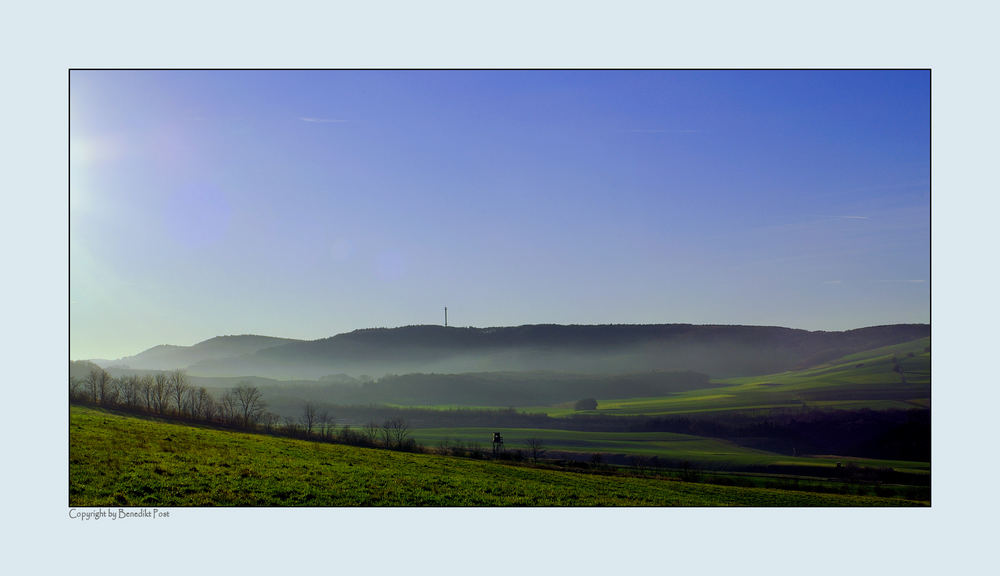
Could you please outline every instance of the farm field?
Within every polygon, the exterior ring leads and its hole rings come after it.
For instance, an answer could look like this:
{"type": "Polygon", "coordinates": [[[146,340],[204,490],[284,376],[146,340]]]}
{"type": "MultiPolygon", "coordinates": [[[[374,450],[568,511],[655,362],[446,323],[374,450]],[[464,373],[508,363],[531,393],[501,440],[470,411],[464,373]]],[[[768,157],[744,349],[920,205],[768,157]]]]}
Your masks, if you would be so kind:
{"type": "Polygon", "coordinates": [[[903,499],[812,493],[787,490],[707,485],[663,479],[580,473],[513,464],[327,444],[154,421],[72,405],[69,426],[69,506],[607,506],[902,506],[927,504],[903,499]]]}
{"type": "Polygon", "coordinates": [[[719,387],[683,392],[667,396],[639,398],[598,398],[598,409],[579,412],[569,405],[550,407],[538,406],[525,409],[530,412],[544,412],[551,416],[568,416],[574,414],[635,415],[682,415],[702,413],[745,411],[764,412],[777,409],[865,409],[878,410],[928,408],[930,400],[930,338],[923,339],[846,356],[834,361],[806,369],[762,376],[734,378],[713,381],[719,387]],[[903,372],[895,372],[894,358],[903,372]]]}
{"type": "MultiPolygon", "coordinates": [[[[662,396],[644,397],[599,397],[597,410],[576,410],[573,402],[516,407],[519,412],[561,417],[592,414],[599,415],[646,416],[687,415],[706,413],[745,412],[764,413],[775,410],[821,409],[826,410],[904,410],[930,407],[930,337],[845,356],[833,361],[803,369],[767,375],[711,380],[714,386],[662,396]]],[[[509,407],[500,405],[435,404],[414,406],[389,403],[391,407],[446,411],[457,410],[495,410],[509,407]]]]}
{"type": "Polygon", "coordinates": [[[591,432],[571,430],[515,428],[511,429],[473,428],[441,428],[413,429],[413,437],[428,448],[461,442],[465,445],[478,445],[489,452],[493,432],[500,431],[503,435],[506,450],[528,450],[526,441],[530,439],[540,440],[545,450],[589,455],[594,453],[654,456],[669,462],[687,462],[694,466],[715,469],[754,467],[776,467],[805,466],[834,469],[838,463],[845,464],[852,462],[860,466],[892,468],[901,471],[920,474],[929,473],[930,465],[926,462],[920,462],[842,457],[791,456],[740,446],[727,440],[665,432],[591,432]]]}

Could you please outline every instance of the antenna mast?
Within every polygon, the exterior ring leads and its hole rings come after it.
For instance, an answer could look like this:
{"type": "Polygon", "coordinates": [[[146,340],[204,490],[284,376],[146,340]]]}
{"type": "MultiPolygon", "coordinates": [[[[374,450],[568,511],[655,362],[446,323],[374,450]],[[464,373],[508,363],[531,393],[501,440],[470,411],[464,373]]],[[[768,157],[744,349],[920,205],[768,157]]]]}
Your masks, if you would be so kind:
{"type": "Polygon", "coordinates": [[[447,321],[447,307],[444,307],[444,316],[445,320],[444,324],[446,328],[448,324],[447,321]]]}

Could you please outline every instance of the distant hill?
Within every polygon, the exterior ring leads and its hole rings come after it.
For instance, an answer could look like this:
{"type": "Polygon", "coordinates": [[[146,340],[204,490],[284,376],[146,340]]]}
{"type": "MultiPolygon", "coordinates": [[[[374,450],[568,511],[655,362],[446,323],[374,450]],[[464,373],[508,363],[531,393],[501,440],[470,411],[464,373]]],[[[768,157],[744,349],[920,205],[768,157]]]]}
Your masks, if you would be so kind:
{"type": "Polygon", "coordinates": [[[85,380],[89,375],[92,370],[97,370],[101,367],[96,363],[91,361],[71,361],[69,367],[69,378],[81,381],[85,380]]]}
{"type": "Polygon", "coordinates": [[[209,339],[191,346],[159,345],[132,356],[100,363],[106,368],[125,367],[141,370],[168,370],[187,367],[200,362],[232,358],[255,353],[268,348],[302,341],[292,339],[253,335],[237,335],[235,336],[220,336],[209,339]]]}
{"type": "Polygon", "coordinates": [[[713,378],[772,373],[805,367],[853,353],[931,336],[929,324],[879,326],[839,332],[809,331],[777,327],[671,324],[667,325],[532,325],[491,328],[463,328],[436,326],[411,326],[388,329],[365,329],[313,341],[258,341],[258,349],[241,354],[213,354],[197,360],[193,350],[158,347],[121,362],[128,363],[141,356],[166,366],[168,358],[192,374],[204,376],[250,376],[316,379],[330,374],[369,375],[377,377],[387,374],[537,371],[558,371],[578,373],[630,373],[651,370],[700,372],[713,378]]]}

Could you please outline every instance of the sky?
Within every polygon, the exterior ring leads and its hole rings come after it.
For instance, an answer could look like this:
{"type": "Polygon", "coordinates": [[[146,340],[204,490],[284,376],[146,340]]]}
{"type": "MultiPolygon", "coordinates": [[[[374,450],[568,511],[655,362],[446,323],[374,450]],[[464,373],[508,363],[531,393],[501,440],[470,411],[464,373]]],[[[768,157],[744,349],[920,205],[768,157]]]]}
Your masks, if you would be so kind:
{"type": "Polygon", "coordinates": [[[449,325],[484,327],[543,323],[588,324],[691,323],[765,325],[828,331],[930,320],[930,72],[923,70],[881,71],[644,70],[398,71],[383,70],[181,71],[74,70],[70,74],[70,358],[122,358],[158,344],[190,345],[218,335],[251,333],[313,340],[361,328],[443,323],[447,305],[449,325]]]}

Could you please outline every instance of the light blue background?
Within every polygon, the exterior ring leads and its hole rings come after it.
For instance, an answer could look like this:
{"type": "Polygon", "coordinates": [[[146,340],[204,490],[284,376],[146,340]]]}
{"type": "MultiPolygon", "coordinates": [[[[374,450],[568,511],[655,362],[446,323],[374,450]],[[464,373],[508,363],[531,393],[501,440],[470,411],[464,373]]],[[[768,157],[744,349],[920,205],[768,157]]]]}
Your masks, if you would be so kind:
{"type": "Polygon", "coordinates": [[[997,397],[988,366],[995,353],[995,213],[996,76],[992,73],[996,14],[979,3],[848,2],[810,8],[798,2],[718,3],[700,8],[653,3],[508,3],[501,5],[390,3],[359,9],[327,4],[285,3],[279,13],[259,11],[265,4],[177,2],[147,9],[125,1],[8,6],[3,39],[4,186],[3,239],[5,262],[3,348],[12,371],[3,422],[5,527],[9,564],[42,572],[99,573],[129,565],[150,574],[172,573],[189,566],[289,572],[306,571],[505,574],[520,572],[634,573],[639,570],[839,574],[850,572],[926,574],[977,572],[992,564],[995,465],[991,423],[997,397]],[[505,66],[647,67],[750,66],[892,66],[933,68],[933,136],[932,259],[934,364],[934,506],[928,510],[710,510],[706,509],[600,510],[177,510],[169,524],[110,523],[84,526],[67,518],[66,361],[69,355],[67,323],[66,68],[82,66],[228,67],[505,66]],[[503,543],[499,560],[494,552],[497,534],[503,543]]]}

